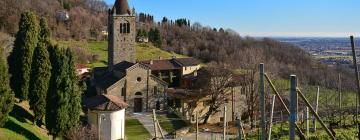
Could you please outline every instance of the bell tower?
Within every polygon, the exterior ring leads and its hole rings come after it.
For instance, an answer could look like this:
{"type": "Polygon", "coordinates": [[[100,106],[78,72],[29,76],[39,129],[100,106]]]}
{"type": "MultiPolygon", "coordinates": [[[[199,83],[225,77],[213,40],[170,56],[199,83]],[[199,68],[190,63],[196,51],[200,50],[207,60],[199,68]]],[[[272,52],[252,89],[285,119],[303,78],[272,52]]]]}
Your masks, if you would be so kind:
{"type": "Polygon", "coordinates": [[[108,41],[108,66],[111,71],[114,64],[115,65],[123,61],[126,61],[135,63],[136,57],[135,47],[136,29],[135,25],[136,23],[135,15],[129,7],[127,0],[116,0],[114,5],[112,9],[109,9],[108,22],[108,34],[109,32],[108,41]]]}

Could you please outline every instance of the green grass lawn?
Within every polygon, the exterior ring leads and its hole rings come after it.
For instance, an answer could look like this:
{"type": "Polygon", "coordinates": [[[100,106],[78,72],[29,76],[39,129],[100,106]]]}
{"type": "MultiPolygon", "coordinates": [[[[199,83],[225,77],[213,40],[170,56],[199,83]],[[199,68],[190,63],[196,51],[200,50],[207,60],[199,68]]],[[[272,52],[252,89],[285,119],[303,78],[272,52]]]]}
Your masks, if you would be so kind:
{"type": "Polygon", "coordinates": [[[191,125],[187,123],[174,114],[165,114],[161,115],[158,115],[157,118],[159,121],[159,123],[162,128],[163,129],[169,133],[170,133],[185,127],[189,126],[191,125]]]}
{"type": "MultiPolygon", "coordinates": [[[[60,46],[69,47],[81,47],[86,48],[87,51],[93,55],[97,55],[99,60],[93,63],[89,64],[92,67],[97,67],[106,66],[108,57],[107,51],[108,51],[107,45],[107,41],[91,41],[87,42],[77,41],[57,41],[57,42],[60,46]]],[[[173,54],[174,55],[179,58],[181,58],[186,57],[186,56],[168,52],[154,46],[150,43],[139,43],[137,44],[136,45],[136,56],[139,61],[154,59],[159,59],[159,57],[161,57],[165,59],[172,58],[173,54]]]]}
{"type": "Polygon", "coordinates": [[[13,109],[13,110],[10,114],[9,118],[4,127],[5,128],[0,128],[0,139],[3,140],[28,140],[26,139],[35,140],[47,140],[51,139],[51,137],[47,135],[47,130],[40,128],[36,126],[32,125],[31,118],[33,117],[31,112],[28,112],[23,106],[19,105],[16,104],[13,109]]]}
{"type": "Polygon", "coordinates": [[[126,119],[125,126],[125,134],[127,138],[127,140],[145,140],[151,138],[151,135],[149,133],[140,122],[136,119],[126,119]]]}

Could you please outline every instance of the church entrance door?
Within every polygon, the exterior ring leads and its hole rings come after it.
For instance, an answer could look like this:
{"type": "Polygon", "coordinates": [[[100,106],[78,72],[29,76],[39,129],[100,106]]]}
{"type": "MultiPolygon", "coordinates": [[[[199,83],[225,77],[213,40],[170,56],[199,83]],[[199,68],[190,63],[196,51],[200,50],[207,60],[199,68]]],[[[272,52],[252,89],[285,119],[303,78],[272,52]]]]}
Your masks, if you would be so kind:
{"type": "Polygon", "coordinates": [[[134,98],[134,112],[142,112],[142,98],[134,98]]]}

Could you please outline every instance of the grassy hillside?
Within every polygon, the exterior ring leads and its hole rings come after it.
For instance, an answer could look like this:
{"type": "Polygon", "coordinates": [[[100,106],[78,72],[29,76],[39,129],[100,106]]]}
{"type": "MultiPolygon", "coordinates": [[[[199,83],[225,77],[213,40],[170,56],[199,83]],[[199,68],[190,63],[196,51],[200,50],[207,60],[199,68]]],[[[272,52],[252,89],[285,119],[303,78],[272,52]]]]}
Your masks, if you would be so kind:
{"type": "Polygon", "coordinates": [[[0,128],[0,139],[3,140],[28,140],[26,139],[33,140],[47,140],[51,139],[51,137],[47,135],[47,130],[44,128],[40,128],[36,126],[32,125],[31,121],[33,117],[33,113],[28,110],[28,105],[25,105],[28,103],[23,103],[19,104],[15,104],[13,110],[10,115],[9,119],[6,123],[4,127],[5,128],[0,128]]]}
{"type": "MultiPolygon", "coordinates": [[[[97,55],[98,59],[97,61],[89,64],[92,67],[106,66],[107,64],[107,55],[108,57],[107,50],[107,41],[94,42],[90,42],[70,41],[58,41],[57,43],[65,47],[78,47],[85,48],[89,53],[93,55],[97,55]]],[[[160,56],[165,59],[170,58],[174,55],[179,58],[183,57],[187,57],[186,56],[177,54],[173,54],[171,53],[155,47],[150,43],[140,43],[136,44],[136,54],[137,58],[139,61],[153,59],[158,59],[160,56]]]]}

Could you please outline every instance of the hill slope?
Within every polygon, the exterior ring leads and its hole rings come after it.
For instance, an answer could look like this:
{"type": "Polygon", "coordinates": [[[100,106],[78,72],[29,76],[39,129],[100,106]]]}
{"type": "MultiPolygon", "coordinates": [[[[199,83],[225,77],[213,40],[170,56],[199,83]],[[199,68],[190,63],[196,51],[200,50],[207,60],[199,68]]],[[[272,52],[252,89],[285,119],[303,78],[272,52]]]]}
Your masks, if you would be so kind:
{"type": "Polygon", "coordinates": [[[3,140],[25,140],[29,139],[34,140],[47,140],[51,139],[51,137],[47,135],[47,130],[44,128],[40,128],[36,126],[32,125],[31,121],[33,117],[33,114],[30,110],[29,112],[28,103],[24,102],[20,104],[15,104],[13,110],[10,114],[9,120],[5,124],[4,128],[0,128],[0,139],[3,140]]]}

